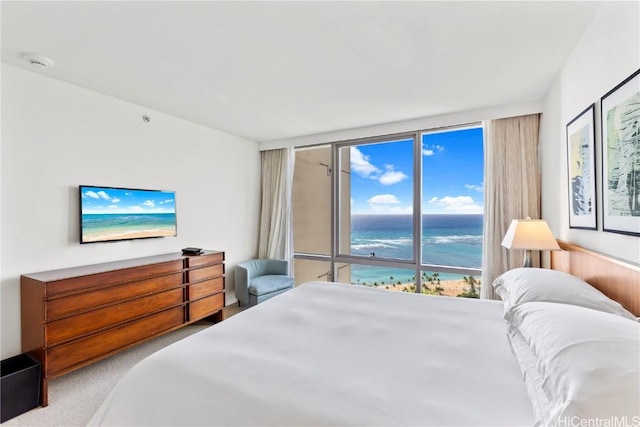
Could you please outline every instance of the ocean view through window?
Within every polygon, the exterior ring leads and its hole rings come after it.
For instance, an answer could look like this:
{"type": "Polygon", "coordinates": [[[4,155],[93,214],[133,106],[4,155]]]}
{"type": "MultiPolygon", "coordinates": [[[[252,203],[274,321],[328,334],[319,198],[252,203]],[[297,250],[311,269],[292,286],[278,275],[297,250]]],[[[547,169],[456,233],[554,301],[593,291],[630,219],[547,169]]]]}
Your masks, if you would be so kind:
{"type": "MultiPolygon", "coordinates": [[[[319,280],[332,280],[359,285],[382,287],[393,290],[441,295],[475,297],[479,296],[482,259],[484,156],[483,127],[479,125],[417,132],[387,137],[370,138],[333,144],[332,170],[337,171],[331,174],[332,189],[331,196],[324,200],[315,199],[313,214],[316,230],[332,228],[331,249],[320,256],[301,252],[297,248],[311,246],[297,239],[294,226],[294,248],[297,260],[304,259],[306,268],[321,260],[322,267],[316,273],[319,280]],[[319,219],[318,210],[323,211],[324,219],[319,219]]],[[[311,182],[308,178],[297,189],[294,175],[294,223],[304,224],[305,210],[301,203],[296,208],[296,193],[301,201],[303,194],[313,194],[313,186],[318,186],[319,176],[311,182]]],[[[313,149],[304,149],[302,165],[307,165],[313,149]]],[[[308,226],[299,233],[309,239],[313,234],[308,226]]],[[[326,240],[326,236],[316,236],[317,240],[326,240]]],[[[304,277],[314,277],[304,271],[304,277]]]]}

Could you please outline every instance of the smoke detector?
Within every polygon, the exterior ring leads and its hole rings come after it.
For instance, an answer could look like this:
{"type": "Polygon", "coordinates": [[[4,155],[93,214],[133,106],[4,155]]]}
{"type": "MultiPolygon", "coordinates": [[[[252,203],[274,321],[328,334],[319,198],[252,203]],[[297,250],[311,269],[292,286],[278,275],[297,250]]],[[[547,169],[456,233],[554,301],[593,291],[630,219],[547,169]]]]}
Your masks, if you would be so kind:
{"type": "Polygon", "coordinates": [[[48,69],[54,65],[54,62],[50,59],[46,57],[32,54],[26,54],[22,57],[33,67],[42,70],[48,69]]]}

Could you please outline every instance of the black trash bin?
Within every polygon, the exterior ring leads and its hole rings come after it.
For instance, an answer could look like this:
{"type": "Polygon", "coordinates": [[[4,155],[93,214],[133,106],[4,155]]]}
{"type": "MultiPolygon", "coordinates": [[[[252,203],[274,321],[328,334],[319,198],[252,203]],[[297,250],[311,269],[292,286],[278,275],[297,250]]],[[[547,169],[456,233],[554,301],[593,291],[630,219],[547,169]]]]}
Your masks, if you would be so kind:
{"type": "Polygon", "coordinates": [[[21,354],[1,361],[0,386],[1,401],[0,414],[0,424],[38,406],[40,396],[41,366],[39,362],[28,354],[21,354]]]}

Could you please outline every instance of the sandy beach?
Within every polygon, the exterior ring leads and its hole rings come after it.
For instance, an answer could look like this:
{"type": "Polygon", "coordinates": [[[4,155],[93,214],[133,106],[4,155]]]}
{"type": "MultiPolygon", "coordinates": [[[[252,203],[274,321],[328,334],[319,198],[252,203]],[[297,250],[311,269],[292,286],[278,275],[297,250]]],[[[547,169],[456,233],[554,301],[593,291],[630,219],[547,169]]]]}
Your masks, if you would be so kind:
{"type": "Polygon", "coordinates": [[[87,235],[84,236],[84,242],[90,242],[101,241],[106,239],[113,240],[122,240],[142,238],[157,237],[168,237],[175,236],[175,229],[166,228],[166,229],[143,231],[129,232],[118,234],[109,233],[105,233],[99,234],[99,233],[87,235]]]}
{"type": "MultiPolygon", "coordinates": [[[[469,285],[463,280],[442,280],[439,287],[443,288],[442,295],[449,296],[456,296],[460,294],[469,290],[469,285]]],[[[378,286],[381,288],[397,291],[402,291],[407,288],[414,285],[410,283],[403,283],[405,284],[384,285],[378,286]]],[[[427,284],[432,290],[435,285],[427,284]]],[[[476,291],[480,292],[479,291],[479,286],[476,286],[476,291]]]]}

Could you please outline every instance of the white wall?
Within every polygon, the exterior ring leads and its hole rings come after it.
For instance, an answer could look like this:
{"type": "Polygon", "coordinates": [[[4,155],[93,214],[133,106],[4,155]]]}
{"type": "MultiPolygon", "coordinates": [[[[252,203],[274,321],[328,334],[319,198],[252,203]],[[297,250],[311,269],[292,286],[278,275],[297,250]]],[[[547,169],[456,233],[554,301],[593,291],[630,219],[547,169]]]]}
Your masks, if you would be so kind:
{"type": "MultiPolygon", "coordinates": [[[[257,250],[260,186],[260,157],[257,143],[237,137],[2,63],[1,232],[0,264],[1,358],[21,353],[19,275],[26,273],[179,251],[182,247],[195,246],[226,251],[227,273],[240,261],[254,256],[257,250]],[[79,184],[176,190],[178,237],[83,245],[79,245],[79,184]],[[144,124],[142,115],[150,115],[151,121],[144,124]]],[[[227,274],[227,300],[236,301],[230,291],[233,284],[232,274],[227,274]]]]}
{"type": "Polygon", "coordinates": [[[603,2],[601,6],[565,64],[544,101],[541,136],[542,164],[542,213],[557,237],[603,253],[640,264],[640,238],[602,231],[602,191],[600,117],[599,101],[602,96],[640,68],[640,2],[603,2]],[[566,124],[593,103],[596,103],[596,158],[598,231],[569,229],[566,145],[566,124]]]}

